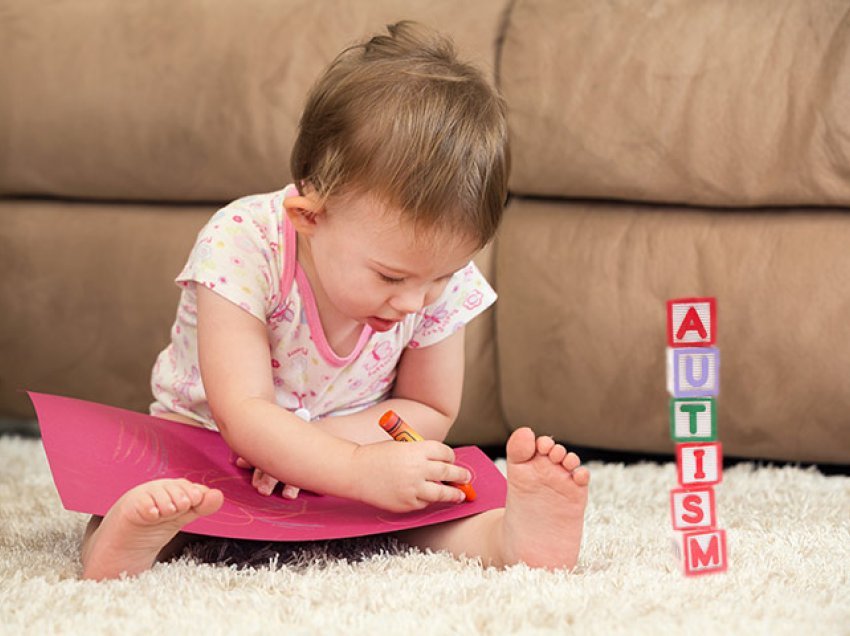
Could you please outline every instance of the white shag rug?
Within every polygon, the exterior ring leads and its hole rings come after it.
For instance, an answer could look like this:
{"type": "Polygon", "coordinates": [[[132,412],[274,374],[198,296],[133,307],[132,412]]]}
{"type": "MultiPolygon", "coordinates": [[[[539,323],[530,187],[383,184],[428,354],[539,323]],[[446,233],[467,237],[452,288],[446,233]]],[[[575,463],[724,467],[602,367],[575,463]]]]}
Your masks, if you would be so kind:
{"type": "MultiPolygon", "coordinates": [[[[686,578],[677,570],[670,548],[669,491],[675,484],[675,465],[591,463],[591,496],[580,563],[573,572],[547,572],[520,566],[500,571],[441,553],[421,553],[385,538],[311,544],[276,551],[277,556],[251,568],[236,564],[244,547],[191,548],[177,561],[159,565],[138,577],[100,583],[79,580],[78,543],[87,518],[64,510],[54,489],[40,441],[0,437],[0,632],[11,634],[252,634],[256,633],[339,634],[653,634],[850,634],[850,477],[826,477],[812,470],[739,465],[726,471],[717,492],[720,525],[728,532],[730,565],[727,574],[686,578]],[[221,563],[199,562],[198,554],[207,560],[218,549],[221,563]]],[[[275,553],[264,545],[260,556],[275,553]]]]}

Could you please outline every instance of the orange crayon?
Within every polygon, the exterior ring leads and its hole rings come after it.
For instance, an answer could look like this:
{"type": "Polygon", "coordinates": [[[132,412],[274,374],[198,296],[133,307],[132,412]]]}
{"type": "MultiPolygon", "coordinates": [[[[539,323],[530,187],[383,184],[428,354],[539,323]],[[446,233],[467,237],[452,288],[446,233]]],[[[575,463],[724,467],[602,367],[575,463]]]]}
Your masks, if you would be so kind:
{"type": "MultiPolygon", "coordinates": [[[[424,441],[424,438],[413,429],[397,414],[393,411],[389,410],[380,418],[379,423],[382,428],[396,441],[403,442],[413,442],[424,441]]],[[[451,485],[461,490],[465,495],[467,501],[473,501],[478,497],[471,484],[466,484],[452,483],[451,485]]]]}

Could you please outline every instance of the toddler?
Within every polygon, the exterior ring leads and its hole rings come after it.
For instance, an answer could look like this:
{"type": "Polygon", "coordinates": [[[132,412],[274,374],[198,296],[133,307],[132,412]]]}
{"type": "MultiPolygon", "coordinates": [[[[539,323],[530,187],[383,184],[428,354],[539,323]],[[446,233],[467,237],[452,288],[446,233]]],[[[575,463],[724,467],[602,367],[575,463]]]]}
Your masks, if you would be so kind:
{"type": "MultiPolygon", "coordinates": [[[[153,415],[218,430],[246,469],[253,469],[253,487],[268,496],[280,481],[283,497],[297,497],[299,488],[354,499],[394,512],[416,510],[436,502],[462,502],[463,492],[442,482],[468,483],[469,471],[453,463],[453,450],[442,443],[459,410],[464,362],[464,326],[497,298],[471,259],[496,233],[506,196],[509,166],[505,104],[479,71],[457,60],[451,43],[410,23],[398,23],[380,36],[341,52],[309,93],[290,160],[295,183],[279,191],[240,199],[220,210],[204,227],[177,282],[183,288],[169,346],[158,357],[153,372],[153,415]],[[391,408],[427,439],[415,444],[393,443],[376,423],[391,408]]],[[[512,434],[506,447],[508,490],[506,506],[460,520],[404,531],[399,538],[412,545],[480,558],[485,565],[503,566],[519,563],[548,568],[574,567],[580,547],[589,475],[577,456],[552,440],[523,427],[512,434]]],[[[103,579],[143,572],[185,540],[181,528],[200,516],[215,513],[224,501],[221,491],[181,479],[146,482],[125,493],[103,518],[93,516],[81,545],[84,578],[103,579]]]]}

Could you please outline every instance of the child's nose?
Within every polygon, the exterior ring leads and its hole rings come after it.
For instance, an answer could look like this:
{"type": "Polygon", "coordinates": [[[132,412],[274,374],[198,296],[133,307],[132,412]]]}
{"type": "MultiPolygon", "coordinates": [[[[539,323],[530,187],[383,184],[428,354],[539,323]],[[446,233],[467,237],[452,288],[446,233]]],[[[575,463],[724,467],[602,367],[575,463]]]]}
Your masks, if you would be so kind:
{"type": "Polygon", "coordinates": [[[408,314],[415,313],[422,309],[425,305],[425,300],[427,292],[427,288],[411,288],[398,293],[391,299],[390,304],[394,310],[404,314],[408,314]]]}

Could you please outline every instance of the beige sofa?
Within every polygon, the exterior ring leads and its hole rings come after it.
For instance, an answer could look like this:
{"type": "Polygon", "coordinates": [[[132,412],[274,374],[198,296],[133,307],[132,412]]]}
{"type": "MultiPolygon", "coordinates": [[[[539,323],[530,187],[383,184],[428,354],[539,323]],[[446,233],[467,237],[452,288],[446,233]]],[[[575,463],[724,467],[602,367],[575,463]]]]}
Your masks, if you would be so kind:
{"type": "Polygon", "coordinates": [[[401,18],[417,19],[452,34],[463,55],[491,72],[509,103],[513,158],[512,195],[498,240],[478,261],[501,295],[497,307],[470,327],[463,411],[449,441],[456,443],[501,444],[512,429],[527,423],[566,442],[605,449],[671,454],[664,364],[666,299],[689,295],[717,296],[722,360],[718,421],[727,456],[850,463],[850,29],[843,3],[759,0],[590,2],[575,0],[384,2],[241,1],[232,3],[93,0],[83,3],[10,0],[0,16],[0,416],[31,416],[24,389],[54,392],[145,411],[150,400],[149,373],[155,355],[166,343],[178,293],[173,282],[202,223],[218,206],[243,194],[277,189],[288,181],[288,155],[304,93],[320,70],[342,46],[401,18]]]}

